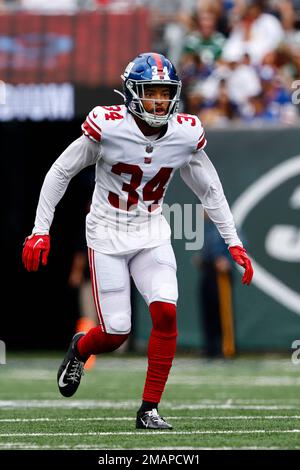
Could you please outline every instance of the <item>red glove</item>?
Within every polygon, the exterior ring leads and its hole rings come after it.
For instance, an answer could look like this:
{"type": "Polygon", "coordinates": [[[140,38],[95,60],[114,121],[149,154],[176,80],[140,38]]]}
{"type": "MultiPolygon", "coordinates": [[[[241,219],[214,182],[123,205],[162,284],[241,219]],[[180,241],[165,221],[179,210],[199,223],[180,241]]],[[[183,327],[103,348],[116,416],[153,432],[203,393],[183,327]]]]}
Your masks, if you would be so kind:
{"type": "Polygon", "coordinates": [[[42,253],[42,263],[44,266],[47,264],[47,260],[50,249],[50,235],[45,235],[33,234],[25,239],[22,256],[22,260],[25,268],[29,271],[37,271],[39,266],[40,260],[40,256],[42,253]]]}
{"type": "Polygon", "coordinates": [[[252,279],[253,275],[253,270],[250,258],[248,256],[246,251],[243,247],[239,246],[233,246],[228,248],[232,257],[235,262],[245,268],[245,272],[242,279],[242,283],[245,284],[249,285],[252,279]]]}

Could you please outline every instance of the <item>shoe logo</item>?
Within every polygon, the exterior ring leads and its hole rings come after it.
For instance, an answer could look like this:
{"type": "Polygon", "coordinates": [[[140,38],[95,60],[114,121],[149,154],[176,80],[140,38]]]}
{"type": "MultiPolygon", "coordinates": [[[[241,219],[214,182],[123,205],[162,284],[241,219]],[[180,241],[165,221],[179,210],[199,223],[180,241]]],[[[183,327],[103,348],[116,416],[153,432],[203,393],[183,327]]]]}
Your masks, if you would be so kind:
{"type": "Polygon", "coordinates": [[[33,247],[34,250],[35,248],[38,244],[38,243],[43,241],[42,237],[41,239],[40,237],[35,243],[33,247]]]}
{"type": "Polygon", "coordinates": [[[94,119],[96,119],[98,115],[98,113],[97,115],[94,111],[93,114],[94,119]]]}
{"type": "Polygon", "coordinates": [[[67,371],[67,368],[69,364],[69,361],[65,368],[59,379],[58,385],[60,386],[58,387],[64,387],[68,385],[68,384],[63,381],[65,375],[67,371]]]}
{"type": "Polygon", "coordinates": [[[141,421],[146,428],[148,428],[148,422],[146,422],[141,418],[140,417],[141,421]]]}

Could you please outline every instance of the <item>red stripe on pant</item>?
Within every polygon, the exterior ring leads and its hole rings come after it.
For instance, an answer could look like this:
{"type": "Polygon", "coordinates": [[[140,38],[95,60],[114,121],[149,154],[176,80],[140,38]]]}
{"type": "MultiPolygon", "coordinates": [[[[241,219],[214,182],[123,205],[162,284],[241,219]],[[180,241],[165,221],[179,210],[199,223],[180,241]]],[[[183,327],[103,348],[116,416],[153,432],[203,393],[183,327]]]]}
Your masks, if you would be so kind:
{"type": "Polygon", "coordinates": [[[91,278],[94,301],[99,321],[102,331],[106,332],[106,330],[101,310],[100,306],[100,302],[98,293],[98,289],[97,282],[95,266],[94,252],[95,251],[90,248],[88,248],[88,254],[90,270],[90,274],[91,278]]]}
{"type": "Polygon", "coordinates": [[[152,319],[153,327],[150,336],[148,348],[148,367],[145,385],[143,395],[143,400],[148,402],[159,403],[167,381],[176,349],[177,328],[176,321],[176,305],[164,302],[157,301],[151,303],[149,308],[152,319]]]}
{"type": "Polygon", "coordinates": [[[97,312],[99,319],[100,325],[89,330],[84,336],[80,338],[77,344],[77,347],[80,357],[86,360],[93,354],[97,354],[114,351],[121,346],[130,334],[111,334],[106,332],[105,326],[100,306],[97,285],[94,254],[94,250],[89,248],[88,253],[91,277],[94,299],[97,312]]]}

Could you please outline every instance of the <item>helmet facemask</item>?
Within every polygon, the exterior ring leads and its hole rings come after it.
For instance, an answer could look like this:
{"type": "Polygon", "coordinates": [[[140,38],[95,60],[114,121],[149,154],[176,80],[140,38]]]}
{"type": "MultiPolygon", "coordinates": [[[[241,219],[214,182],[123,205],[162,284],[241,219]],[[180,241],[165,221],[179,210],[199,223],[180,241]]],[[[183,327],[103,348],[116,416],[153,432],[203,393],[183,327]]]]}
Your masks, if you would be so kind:
{"type": "Polygon", "coordinates": [[[128,106],[131,113],[148,123],[152,127],[160,127],[166,124],[169,118],[178,111],[181,88],[181,82],[173,80],[148,80],[150,81],[142,80],[135,80],[129,79],[125,81],[126,89],[132,97],[128,106]],[[170,99],[166,100],[161,99],[157,100],[154,98],[145,98],[145,87],[148,86],[158,86],[156,85],[168,87],[170,90],[170,99]],[[156,101],[169,103],[166,114],[161,116],[147,112],[143,105],[143,101],[150,101],[154,103],[154,112],[155,114],[156,101]]]}

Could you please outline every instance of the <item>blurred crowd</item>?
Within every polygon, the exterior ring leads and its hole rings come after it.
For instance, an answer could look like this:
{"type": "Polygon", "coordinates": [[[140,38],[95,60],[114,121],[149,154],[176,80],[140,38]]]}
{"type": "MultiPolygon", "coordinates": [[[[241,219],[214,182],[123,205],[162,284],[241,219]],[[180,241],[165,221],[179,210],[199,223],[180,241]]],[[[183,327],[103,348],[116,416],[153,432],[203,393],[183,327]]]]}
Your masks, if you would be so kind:
{"type": "Polygon", "coordinates": [[[4,9],[15,8],[45,10],[75,11],[79,9],[100,9],[116,12],[131,11],[136,8],[145,7],[149,8],[151,26],[153,33],[153,49],[166,54],[179,70],[183,83],[183,94],[182,111],[198,115],[207,126],[226,127],[234,121],[257,125],[270,123],[291,125],[299,123],[300,117],[299,109],[300,81],[300,0],[42,0],[0,0],[0,7],[4,9]]]}
{"type": "Polygon", "coordinates": [[[299,102],[300,78],[300,0],[199,0],[197,1],[183,1],[174,17],[165,24],[162,34],[164,41],[164,51],[179,69],[183,81],[184,101],[184,110],[189,113],[196,114],[202,119],[206,126],[226,127],[234,121],[257,126],[270,123],[291,125],[299,123],[299,102]]]}

